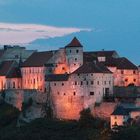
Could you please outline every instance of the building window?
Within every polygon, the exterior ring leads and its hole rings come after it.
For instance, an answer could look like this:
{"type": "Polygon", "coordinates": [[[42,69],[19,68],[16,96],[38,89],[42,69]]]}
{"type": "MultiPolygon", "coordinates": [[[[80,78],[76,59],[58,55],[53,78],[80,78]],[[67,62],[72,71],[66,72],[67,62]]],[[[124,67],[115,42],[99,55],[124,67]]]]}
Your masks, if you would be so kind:
{"type": "Polygon", "coordinates": [[[58,95],[61,93],[57,92],[58,95]]]}
{"type": "Polygon", "coordinates": [[[115,116],[114,119],[117,119],[117,116],[115,116]]]}
{"type": "Polygon", "coordinates": [[[77,82],[75,80],[75,85],[77,85],[77,82]]]}
{"type": "Polygon", "coordinates": [[[121,70],[121,74],[124,74],[124,72],[125,71],[121,70]]]}
{"type": "Polygon", "coordinates": [[[64,86],[64,83],[62,83],[62,86],[64,86]]]}
{"type": "Polygon", "coordinates": [[[90,75],[93,76],[93,74],[90,75]]]}
{"type": "Polygon", "coordinates": [[[115,121],[114,126],[117,126],[117,122],[116,123],[115,121]]]}
{"type": "Polygon", "coordinates": [[[13,88],[15,88],[15,82],[13,82],[13,88]]]}
{"type": "Polygon", "coordinates": [[[93,83],[95,82],[91,81],[91,85],[95,84],[93,83]]]}
{"type": "Polygon", "coordinates": [[[66,94],[67,93],[64,93],[64,97],[66,94]]]}
{"type": "Polygon", "coordinates": [[[70,52],[71,54],[71,49],[70,52]]]}
{"type": "Polygon", "coordinates": [[[81,85],[83,85],[83,81],[81,81],[81,85]]]}
{"type": "Polygon", "coordinates": [[[79,76],[80,76],[80,74],[76,74],[79,76]]]}
{"type": "Polygon", "coordinates": [[[56,86],[56,83],[54,83],[54,86],[56,86]]]}
{"type": "Polygon", "coordinates": [[[133,79],[134,82],[136,82],[136,79],[133,79]]]}
{"type": "Polygon", "coordinates": [[[29,71],[31,74],[31,69],[29,71]]]}
{"type": "Polygon", "coordinates": [[[90,95],[93,96],[94,94],[94,92],[90,92],[90,95]]]}
{"type": "Polygon", "coordinates": [[[104,85],[106,85],[106,81],[104,81],[104,85]]]}
{"type": "Polygon", "coordinates": [[[74,92],[73,94],[75,97],[76,93],[76,92],[74,92]]]}
{"type": "Polygon", "coordinates": [[[77,61],[77,58],[75,58],[75,61],[77,61]]]}
{"type": "Polygon", "coordinates": [[[100,84],[98,80],[97,83],[98,86],[100,84]]]}
{"type": "Polygon", "coordinates": [[[136,74],[136,71],[134,69],[133,74],[136,74]]]}
{"type": "Polygon", "coordinates": [[[79,53],[79,50],[76,50],[76,53],[79,53]]]}
{"type": "Polygon", "coordinates": [[[109,85],[111,85],[111,81],[109,81],[109,85]]]}
{"type": "Polygon", "coordinates": [[[88,86],[88,81],[86,82],[87,84],[88,86]]]}
{"type": "Polygon", "coordinates": [[[125,82],[128,82],[128,79],[125,79],[125,82]]]}
{"type": "Polygon", "coordinates": [[[62,67],[62,70],[65,70],[65,67],[62,67]]]}

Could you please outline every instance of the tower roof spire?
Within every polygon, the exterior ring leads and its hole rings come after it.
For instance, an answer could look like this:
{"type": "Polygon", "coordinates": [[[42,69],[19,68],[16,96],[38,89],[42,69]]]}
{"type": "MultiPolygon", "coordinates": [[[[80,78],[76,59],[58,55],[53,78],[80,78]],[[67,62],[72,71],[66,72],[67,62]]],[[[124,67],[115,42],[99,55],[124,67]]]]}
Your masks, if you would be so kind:
{"type": "Polygon", "coordinates": [[[67,45],[65,46],[68,47],[83,47],[80,42],[75,36],[72,41],[67,45]]]}

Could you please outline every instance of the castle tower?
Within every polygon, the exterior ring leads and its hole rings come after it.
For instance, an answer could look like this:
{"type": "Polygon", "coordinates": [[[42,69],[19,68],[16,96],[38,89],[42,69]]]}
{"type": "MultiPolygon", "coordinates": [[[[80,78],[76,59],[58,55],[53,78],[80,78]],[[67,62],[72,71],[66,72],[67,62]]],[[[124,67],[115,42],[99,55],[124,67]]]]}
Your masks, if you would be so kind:
{"type": "Polygon", "coordinates": [[[66,54],[67,64],[69,68],[69,73],[71,73],[81,66],[82,64],[83,66],[83,47],[79,41],[75,36],[72,41],[66,46],[65,45],[66,54]]]}

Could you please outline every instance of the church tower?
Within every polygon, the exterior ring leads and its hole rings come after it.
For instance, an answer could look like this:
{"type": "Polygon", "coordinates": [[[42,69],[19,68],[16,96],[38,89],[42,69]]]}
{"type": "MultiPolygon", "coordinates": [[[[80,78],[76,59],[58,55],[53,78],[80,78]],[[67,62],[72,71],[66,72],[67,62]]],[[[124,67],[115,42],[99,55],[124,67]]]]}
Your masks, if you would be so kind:
{"type": "Polygon", "coordinates": [[[78,68],[83,65],[83,47],[79,41],[75,36],[72,41],[66,46],[65,45],[66,55],[67,64],[69,68],[69,73],[72,73],[73,72],[78,68]]]}

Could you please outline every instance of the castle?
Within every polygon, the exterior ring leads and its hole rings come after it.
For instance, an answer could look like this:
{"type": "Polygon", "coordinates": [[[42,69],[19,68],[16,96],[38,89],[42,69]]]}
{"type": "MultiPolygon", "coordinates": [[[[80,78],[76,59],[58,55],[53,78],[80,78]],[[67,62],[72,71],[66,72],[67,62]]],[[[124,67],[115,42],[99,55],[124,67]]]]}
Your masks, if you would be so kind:
{"type": "Polygon", "coordinates": [[[120,57],[116,51],[104,51],[106,50],[91,52],[86,52],[83,50],[83,46],[78,39],[75,37],[69,44],[64,47],[57,50],[47,51],[42,52],[25,50],[25,48],[5,46],[4,50],[0,50],[0,59],[1,63],[0,68],[0,90],[8,90],[12,89],[17,90],[35,90],[42,94],[51,96],[52,104],[55,116],[62,119],[78,119],[80,116],[79,112],[86,108],[93,108],[96,103],[101,103],[105,95],[113,95],[113,86],[120,86],[118,87],[133,85],[140,86],[140,75],[139,68],[126,58],[120,57]],[[11,49],[8,55],[7,51],[11,49]],[[12,56],[9,59],[9,54],[12,56]],[[10,52],[14,50],[13,54],[10,52]],[[18,49],[18,51],[15,50],[18,49]]]}

